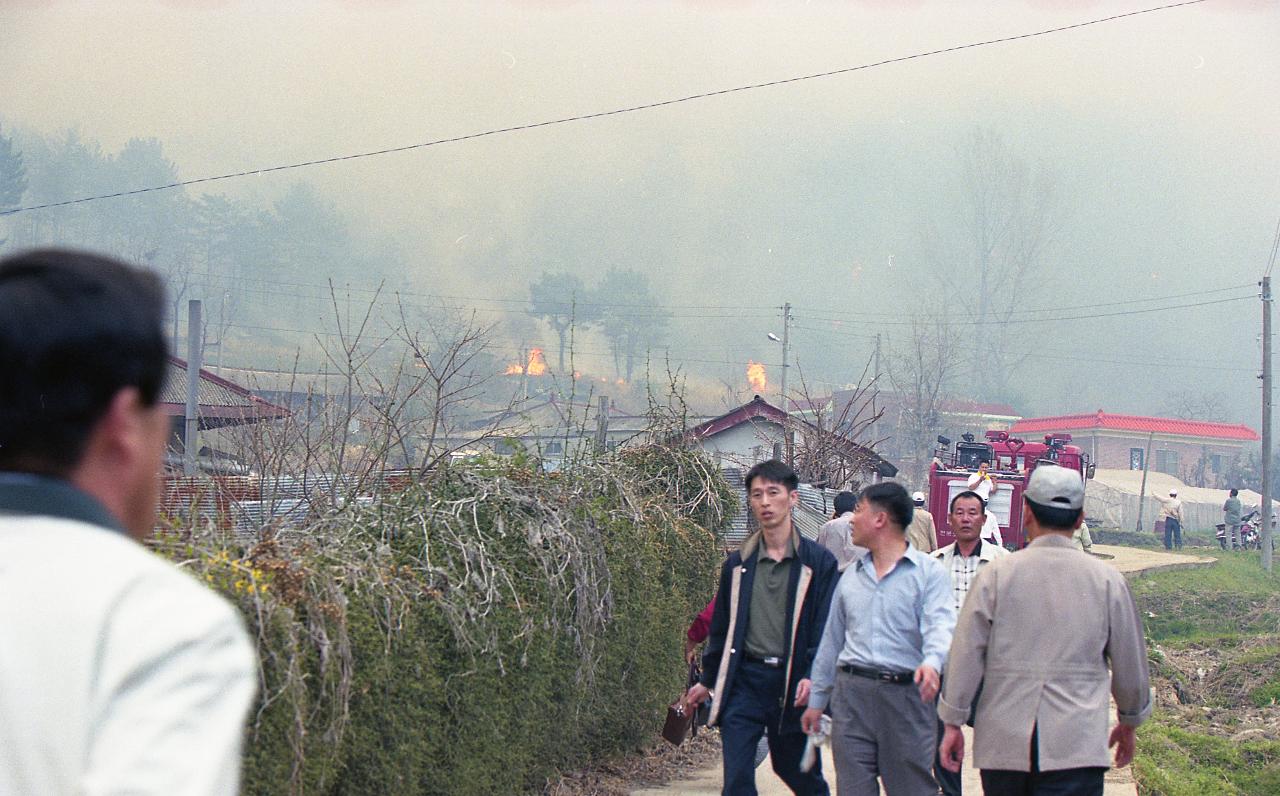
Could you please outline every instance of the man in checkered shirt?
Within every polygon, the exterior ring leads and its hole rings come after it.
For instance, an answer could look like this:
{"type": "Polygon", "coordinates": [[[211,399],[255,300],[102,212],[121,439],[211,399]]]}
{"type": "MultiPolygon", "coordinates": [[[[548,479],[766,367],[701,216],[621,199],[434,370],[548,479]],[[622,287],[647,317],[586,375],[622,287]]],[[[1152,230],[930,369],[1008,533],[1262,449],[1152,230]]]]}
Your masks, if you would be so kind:
{"type": "MultiPolygon", "coordinates": [[[[985,501],[976,491],[965,491],[956,495],[951,502],[947,521],[957,541],[936,551],[932,554],[941,561],[951,577],[953,597],[957,613],[963,605],[969,589],[979,569],[995,559],[1008,554],[1005,549],[989,541],[982,540],[981,535],[986,518],[985,501]]],[[[939,787],[946,796],[959,796],[961,792],[961,779],[959,774],[948,771],[935,759],[934,771],[939,787]]],[[[939,742],[945,727],[939,722],[939,742]]]]}

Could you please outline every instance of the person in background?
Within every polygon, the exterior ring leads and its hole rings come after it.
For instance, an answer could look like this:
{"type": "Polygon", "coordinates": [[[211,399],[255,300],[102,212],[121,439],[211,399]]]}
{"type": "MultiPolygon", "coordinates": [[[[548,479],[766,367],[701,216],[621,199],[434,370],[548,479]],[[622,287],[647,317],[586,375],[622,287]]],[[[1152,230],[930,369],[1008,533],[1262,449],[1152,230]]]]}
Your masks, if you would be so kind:
{"type": "Polygon", "coordinates": [[[1238,497],[1238,489],[1232,488],[1223,506],[1225,530],[1226,535],[1222,542],[1223,549],[1240,549],[1243,545],[1240,531],[1241,527],[1242,505],[1238,497]]]}
{"type": "Polygon", "coordinates": [[[1092,553],[1092,539],[1090,531],[1086,522],[1082,520],[1080,526],[1073,533],[1071,538],[1076,547],[1083,552],[1088,553],[1092,553]]]}
{"type": "Polygon", "coordinates": [[[917,550],[930,554],[938,548],[936,527],[932,516],[925,506],[925,497],[922,492],[917,491],[912,494],[912,499],[914,508],[911,523],[906,532],[907,539],[917,550]]]}
{"type": "Polygon", "coordinates": [[[990,509],[991,498],[1001,489],[1001,484],[989,470],[989,463],[984,461],[979,463],[979,469],[969,477],[966,483],[966,488],[980,496],[984,502],[985,512],[985,519],[981,537],[990,541],[999,546],[1003,546],[1003,540],[998,518],[990,509]]]}
{"type": "Polygon", "coordinates": [[[1171,489],[1167,498],[1159,495],[1152,496],[1161,503],[1160,516],[1165,521],[1164,532],[1164,545],[1166,549],[1182,549],[1182,503],[1178,496],[1178,489],[1171,489]]]}
{"type": "Polygon", "coordinates": [[[849,491],[843,491],[837,494],[833,502],[833,518],[824,524],[817,537],[817,542],[827,549],[835,556],[840,571],[846,569],[852,562],[866,553],[866,549],[854,544],[851,537],[852,529],[850,521],[856,502],[856,495],[849,491]]]}
{"type": "Polygon", "coordinates": [[[254,650],[238,611],[184,571],[149,551],[143,544],[154,528],[170,421],[159,401],[168,367],[168,352],[162,326],[166,303],[156,275],[104,257],[66,250],[43,250],[0,259],[0,581],[0,794],[185,794],[227,796],[238,793],[243,738],[259,677],[254,650]]]}
{"type": "Polygon", "coordinates": [[[697,648],[709,635],[711,619],[715,606],[715,596],[695,618],[687,630],[684,653],[686,662],[692,663],[697,657],[697,648]]]}

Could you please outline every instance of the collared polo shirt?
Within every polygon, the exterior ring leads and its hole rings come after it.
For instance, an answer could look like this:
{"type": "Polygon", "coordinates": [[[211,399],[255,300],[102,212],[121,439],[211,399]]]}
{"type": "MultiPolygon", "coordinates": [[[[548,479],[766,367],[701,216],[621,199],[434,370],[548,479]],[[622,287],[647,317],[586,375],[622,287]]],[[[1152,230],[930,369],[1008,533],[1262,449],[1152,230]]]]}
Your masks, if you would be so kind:
{"type": "Polygon", "coordinates": [[[787,639],[787,589],[795,556],[794,537],[788,537],[786,548],[781,560],[775,560],[769,556],[763,538],[760,540],[749,608],[749,616],[744,648],[748,656],[761,658],[772,657],[781,657],[786,653],[787,639]]]}
{"type": "Polygon", "coordinates": [[[980,567],[984,541],[979,539],[971,556],[962,556],[957,545],[951,560],[951,568],[950,573],[954,603],[957,614],[963,605],[968,593],[970,586],[980,567]]]}

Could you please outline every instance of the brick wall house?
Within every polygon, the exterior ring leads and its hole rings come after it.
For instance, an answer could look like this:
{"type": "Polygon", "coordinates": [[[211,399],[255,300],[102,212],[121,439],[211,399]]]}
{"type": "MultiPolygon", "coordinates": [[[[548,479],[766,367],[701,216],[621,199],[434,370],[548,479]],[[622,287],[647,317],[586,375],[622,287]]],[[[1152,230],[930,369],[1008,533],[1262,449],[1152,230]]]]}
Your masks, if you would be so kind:
{"type": "Polygon", "coordinates": [[[1260,440],[1257,432],[1245,425],[1204,421],[1131,415],[1109,414],[1100,409],[1096,413],[1022,419],[1013,425],[1010,432],[1024,438],[1034,438],[1053,432],[1071,433],[1074,443],[1087,451],[1099,468],[1141,470],[1147,464],[1152,471],[1168,473],[1190,485],[1223,488],[1230,486],[1223,481],[1232,463],[1248,444],[1260,440]],[[1149,447],[1151,461],[1146,461],[1149,447]]]}

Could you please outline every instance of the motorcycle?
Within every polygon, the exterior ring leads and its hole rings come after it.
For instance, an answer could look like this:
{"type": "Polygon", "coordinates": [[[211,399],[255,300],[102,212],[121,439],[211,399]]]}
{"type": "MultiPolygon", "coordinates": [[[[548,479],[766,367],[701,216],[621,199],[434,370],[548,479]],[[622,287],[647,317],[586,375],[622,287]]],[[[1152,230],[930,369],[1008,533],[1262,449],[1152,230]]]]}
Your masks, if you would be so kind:
{"type": "MultiPolygon", "coordinates": [[[[1240,534],[1240,542],[1242,549],[1261,549],[1261,537],[1259,527],[1261,523],[1258,509],[1254,509],[1241,517],[1240,534]]],[[[1228,549],[1227,526],[1223,523],[1218,523],[1216,527],[1216,537],[1222,549],[1228,549]]],[[[1274,546],[1276,542],[1275,536],[1277,517],[1273,515],[1271,521],[1273,533],[1272,537],[1274,546]]]]}

